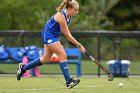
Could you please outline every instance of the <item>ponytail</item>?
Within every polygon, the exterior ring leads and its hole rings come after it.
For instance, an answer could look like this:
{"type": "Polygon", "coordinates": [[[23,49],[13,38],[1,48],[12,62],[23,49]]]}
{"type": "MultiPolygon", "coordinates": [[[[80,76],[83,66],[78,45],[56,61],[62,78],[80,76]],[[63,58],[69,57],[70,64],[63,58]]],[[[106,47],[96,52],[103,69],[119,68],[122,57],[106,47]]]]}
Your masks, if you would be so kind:
{"type": "Polygon", "coordinates": [[[56,12],[61,12],[64,7],[67,3],[68,2],[63,1],[60,6],[56,9],[58,11],[56,12]]]}
{"type": "Polygon", "coordinates": [[[64,0],[56,10],[58,11],[56,12],[61,12],[64,7],[66,6],[66,8],[69,7],[69,2],[73,0],[66,0],[68,1],[64,0]]]}

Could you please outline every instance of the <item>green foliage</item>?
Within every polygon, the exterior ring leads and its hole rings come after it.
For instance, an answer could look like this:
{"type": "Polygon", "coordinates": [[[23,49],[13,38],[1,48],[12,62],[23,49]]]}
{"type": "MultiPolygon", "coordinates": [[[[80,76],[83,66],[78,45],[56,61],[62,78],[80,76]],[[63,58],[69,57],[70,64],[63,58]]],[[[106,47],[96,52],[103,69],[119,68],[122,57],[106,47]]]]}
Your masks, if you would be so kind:
{"type": "MultiPolygon", "coordinates": [[[[112,0],[76,0],[79,2],[80,6],[79,15],[73,19],[69,29],[74,30],[88,30],[99,29],[118,30],[140,30],[140,11],[139,13],[140,7],[140,1],[138,0],[112,0]]],[[[34,30],[42,30],[43,27],[50,17],[56,13],[56,9],[60,4],[63,0],[26,0],[0,0],[0,29],[3,30],[12,29],[17,30],[15,29],[34,30]]]]}
{"type": "MultiPolygon", "coordinates": [[[[3,30],[12,29],[17,30],[15,29],[33,30],[41,30],[46,22],[47,22],[52,15],[55,14],[56,11],[55,10],[59,5],[62,1],[63,0],[26,0],[28,1],[22,0],[0,0],[1,4],[0,2],[0,29],[3,30]]],[[[100,21],[105,18],[106,18],[105,14],[111,7],[119,1],[117,0],[76,0],[79,2],[80,6],[79,15],[75,18],[73,18],[73,20],[70,26],[71,29],[83,30],[88,29],[102,29],[102,26],[100,25],[100,21]]]]}
{"type": "MultiPolygon", "coordinates": [[[[93,30],[97,29],[98,30],[102,29],[113,30],[140,30],[140,0],[77,0],[79,3],[80,7],[79,14],[77,17],[73,17],[73,18],[70,25],[70,30],[81,30],[79,31],[88,30],[93,30]]],[[[43,28],[45,24],[50,18],[50,17],[56,13],[56,9],[60,4],[63,0],[0,0],[0,30],[29,30],[37,31],[37,30],[41,31],[43,28]]],[[[92,49],[95,49],[94,53],[97,55],[97,47],[94,45],[97,45],[97,40],[96,38],[92,38],[90,37],[85,39],[80,37],[81,38],[75,38],[79,41],[84,45],[85,45],[88,50],[93,51],[92,49]],[[87,44],[87,41],[89,41],[90,45],[87,44]]],[[[123,48],[124,54],[130,52],[127,50],[131,49],[136,52],[135,47],[138,47],[140,43],[138,41],[140,40],[124,40],[123,43],[123,48]],[[132,46],[135,48],[130,48],[132,46]]],[[[107,53],[112,51],[111,44],[108,39],[104,39],[106,40],[102,43],[101,52],[105,55],[104,58],[110,58],[112,57],[111,53],[107,53]]],[[[19,37],[12,39],[11,37],[7,37],[3,38],[1,36],[0,41],[0,42],[4,42],[5,45],[12,46],[20,46],[21,44],[20,45],[21,40],[19,38],[21,37],[19,37]],[[6,44],[9,41],[14,43],[12,44],[10,43],[6,44]]],[[[37,38],[33,38],[29,41],[27,40],[31,37],[26,37],[25,42],[26,40],[25,46],[30,44],[32,43],[40,46],[40,44],[41,40],[37,38]]],[[[131,53],[133,57],[134,59],[134,53],[131,52],[131,53]]],[[[68,46],[68,44],[65,45],[68,46]]],[[[139,53],[138,50],[137,53],[139,53]]]]}
{"type": "Polygon", "coordinates": [[[1,18],[0,16],[0,29],[19,29],[30,30],[28,29],[35,30],[42,29],[46,21],[50,19],[49,18],[55,13],[55,11],[58,1],[56,0],[47,0],[47,3],[46,0],[26,0],[28,1],[22,0],[3,0],[5,1],[1,0],[4,2],[2,3],[0,3],[0,12],[1,10],[0,14],[1,18]]]}
{"type": "Polygon", "coordinates": [[[111,26],[109,26],[105,29],[112,30],[121,30],[126,31],[131,30],[129,31],[133,30],[132,31],[136,30],[140,30],[140,24],[139,26],[140,20],[140,11],[139,13],[140,7],[140,1],[138,0],[120,0],[107,14],[109,20],[115,24],[111,26]]]}
{"type": "Polygon", "coordinates": [[[108,25],[111,23],[106,23],[107,22],[106,18],[106,14],[110,9],[111,8],[120,0],[86,0],[88,1],[84,2],[84,5],[81,0],[80,5],[79,16],[76,18],[75,19],[72,23],[71,27],[72,29],[83,30],[99,29],[103,29],[103,25],[105,25],[106,24],[102,24],[101,23],[102,19],[104,21],[105,19],[105,22],[102,22],[107,24],[106,25],[108,25]]]}
{"type": "Polygon", "coordinates": [[[140,54],[140,52],[139,47],[140,43],[138,39],[123,39],[121,43],[121,50],[123,58],[128,58],[132,60],[138,59],[140,57],[136,55],[139,54],[140,54]]]}

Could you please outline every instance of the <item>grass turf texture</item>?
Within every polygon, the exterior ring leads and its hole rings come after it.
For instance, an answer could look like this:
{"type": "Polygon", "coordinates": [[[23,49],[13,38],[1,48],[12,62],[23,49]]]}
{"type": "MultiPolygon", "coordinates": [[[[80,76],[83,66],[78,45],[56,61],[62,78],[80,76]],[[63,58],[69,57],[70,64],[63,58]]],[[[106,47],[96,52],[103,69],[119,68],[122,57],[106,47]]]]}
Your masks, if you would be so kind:
{"type": "MultiPolygon", "coordinates": [[[[98,68],[96,64],[91,61],[87,60],[82,60],[81,71],[82,69],[82,74],[97,74],[98,72],[98,68]]],[[[42,73],[53,74],[62,74],[58,64],[48,64],[44,65],[40,67],[38,68],[40,68],[40,72],[42,73]]],[[[18,66],[18,64],[0,64],[0,73],[16,73],[18,66]]],[[[130,74],[140,74],[140,67],[139,69],[140,65],[140,62],[139,61],[135,61],[131,63],[130,66],[130,74]]],[[[75,74],[76,72],[76,65],[73,65],[69,64],[69,70],[71,74],[75,74]]],[[[105,60],[104,62],[101,62],[103,66],[105,66],[107,69],[107,65],[105,60]]],[[[106,74],[102,71],[101,69],[101,74],[106,74]]]]}
{"type": "Polygon", "coordinates": [[[60,76],[44,76],[33,78],[22,78],[21,81],[17,81],[15,76],[1,76],[0,79],[0,93],[139,93],[140,89],[140,78],[115,78],[114,81],[113,81],[108,82],[106,77],[99,78],[97,77],[89,77],[87,76],[81,77],[81,81],[77,86],[72,89],[68,89],[66,88],[64,78],[60,76]],[[121,82],[125,85],[122,87],[116,86],[121,82]]]}

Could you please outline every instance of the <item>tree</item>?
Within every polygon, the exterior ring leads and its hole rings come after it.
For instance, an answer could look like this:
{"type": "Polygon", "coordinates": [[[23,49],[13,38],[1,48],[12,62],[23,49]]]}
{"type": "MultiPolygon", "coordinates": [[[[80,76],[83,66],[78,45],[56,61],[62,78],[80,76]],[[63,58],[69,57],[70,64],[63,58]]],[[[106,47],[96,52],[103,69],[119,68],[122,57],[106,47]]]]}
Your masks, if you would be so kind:
{"type": "Polygon", "coordinates": [[[2,3],[0,3],[0,28],[1,30],[6,29],[10,29],[8,30],[12,29],[16,30],[16,29],[33,30],[38,30],[42,29],[47,20],[55,13],[56,6],[58,5],[58,1],[56,0],[48,0],[46,3],[46,0],[26,0],[28,1],[22,0],[2,0],[2,3]]]}
{"type": "Polygon", "coordinates": [[[72,29],[85,30],[90,29],[88,30],[95,29],[103,29],[104,25],[109,25],[110,23],[108,22],[107,24],[106,13],[120,0],[89,0],[83,1],[85,0],[80,0],[80,9],[78,18],[76,18],[73,22],[71,27],[72,29]]]}
{"type": "MultiPolygon", "coordinates": [[[[0,28],[1,30],[8,29],[14,29],[35,30],[42,30],[42,29],[44,25],[55,12],[57,12],[54,10],[58,7],[62,0],[25,0],[1,0],[0,7],[0,28]]],[[[105,13],[119,1],[120,0],[76,0],[79,2],[80,6],[79,14],[76,19],[74,17],[70,26],[70,29],[76,30],[76,29],[80,30],[91,29],[102,29],[106,22],[106,17],[105,13]]]]}
{"type": "Polygon", "coordinates": [[[109,30],[122,30],[126,31],[130,30],[131,31],[136,30],[140,30],[140,10],[139,12],[140,8],[140,1],[138,0],[127,0],[127,3],[126,0],[121,0],[109,11],[108,11],[107,15],[109,20],[113,22],[115,24],[109,27],[106,28],[109,30]]]}

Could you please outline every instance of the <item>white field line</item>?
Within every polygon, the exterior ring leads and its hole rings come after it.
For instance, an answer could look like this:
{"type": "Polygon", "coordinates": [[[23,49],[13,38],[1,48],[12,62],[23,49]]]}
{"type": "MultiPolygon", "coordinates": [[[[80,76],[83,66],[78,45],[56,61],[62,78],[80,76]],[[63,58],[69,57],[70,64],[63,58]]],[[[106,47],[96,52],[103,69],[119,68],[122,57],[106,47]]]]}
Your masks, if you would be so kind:
{"type": "MultiPolygon", "coordinates": [[[[66,89],[68,88],[60,87],[55,87],[57,88],[54,87],[52,88],[34,88],[20,89],[9,89],[11,90],[6,89],[2,90],[0,88],[0,92],[12,91],[10,92],[14,91],[12,92],[17,91],[35,91],[48,90],[61,89],[66,89]]],[[[76,86],[75,88],[79,88],[77,89],[82,88],[80,89],[89,88],[93,88],[106,87],[112,87],[108,85],[104,85],[102,86],[86,86],[80,87],[76,86]]],[[[131,84],[126,84],[128,85],[124,85],[123,87],[127,86],[131,86],[131,84]]],[[[118,85],[111,85],[114,86],[118,87],[118,85]]]]}

